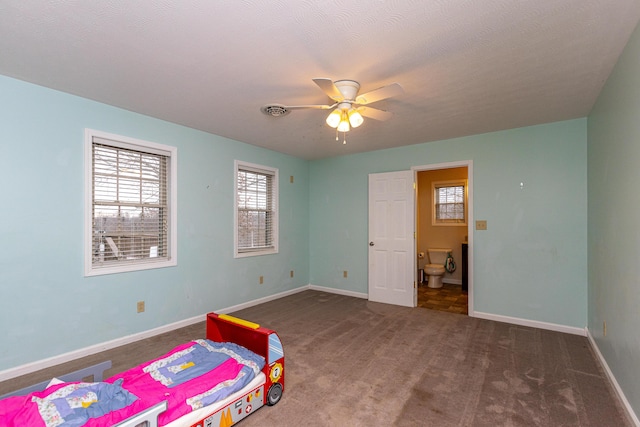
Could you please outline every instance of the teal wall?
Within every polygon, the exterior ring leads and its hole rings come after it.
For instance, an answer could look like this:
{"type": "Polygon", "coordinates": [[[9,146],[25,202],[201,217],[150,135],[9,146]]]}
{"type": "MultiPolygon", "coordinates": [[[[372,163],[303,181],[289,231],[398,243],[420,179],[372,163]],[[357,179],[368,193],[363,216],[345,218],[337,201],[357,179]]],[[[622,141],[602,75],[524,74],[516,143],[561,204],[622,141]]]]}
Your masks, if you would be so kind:
{"type": "Polygon", "coordinates": [[[640,413],[640,229],[638,223],[640,204],[640,67],[640,29],[637,28],[631,37],[612,74],[606,83],[588,119],[588,179],[589,197],[588,210],[589,312],[588,327],[602,354],[635,412],[640,413]],[[603,322],[607,323],[607,335],[603,334],[603,322]]]}
{"type": "Polygon", "coordinates": [[[582,328],[587,323],[586,168],[587,119],[582,119],[309,162],[5,77],[0,77],[0,139],[3,148],[0,165],[4,201],[0,217],[0,334],[0,371],[201,315],[207,311],[233,306],[310,284],[367,294],[367,174],[454,161],[473,160],[474,218],[488,220],[488,230],[473,233],[475,311],[582,328]],[[83,274],[83,132],[85,127],[178,147],[178,267],[86,278],[83,274]],[[233,159],[277,167],[280,171],[280,251],[279,255],[233,259],[233,159]],[[146,301],[146,313],[136,314],[136,301],[146,301]],[[264,275],[265,285],[258,285],[258,276],[264,275]]]}
{"type": "Polygon", "coordinates": [[[308,162],[274,152],[133,113],[81,98],[0,76],[0,180],[2,184],[0,224],[0,370],[10,368],[204,314],[209,311],[231,306],[307,285],[309,265],[308,162]],[[83,208],[84,204],[83,161],[85,127],[178,147],[178,267],[85,278],[83,274],[83,208]],[[276,167],[280,174],[280,254],[233,259],[233,235],[234,159],[276,167]],[[146,301],[146,312],[136,313],[136,301],[146,301]],[[264,285],[257,283],[260,275],[264,276],[264,285]],[[296,271],[293,280],[289,274],[291,270],[296,271]]]}
{"type": "Polygon", "coordinates": [[[473,160],[473,207],[475,220],[488,220],[488,230],[473,233],[475,311],[573,327],[584,328],[587,322],[587,223],[586,118],[568,121],[367,153],[313,161],[310,167],[310,229],[311,284],[367,294],[368,242],[368,174],[407,169],[411,167],[465,160],[473,160]],[[349,271],[348,278],[343,277],[343,270],[349,271]]]}

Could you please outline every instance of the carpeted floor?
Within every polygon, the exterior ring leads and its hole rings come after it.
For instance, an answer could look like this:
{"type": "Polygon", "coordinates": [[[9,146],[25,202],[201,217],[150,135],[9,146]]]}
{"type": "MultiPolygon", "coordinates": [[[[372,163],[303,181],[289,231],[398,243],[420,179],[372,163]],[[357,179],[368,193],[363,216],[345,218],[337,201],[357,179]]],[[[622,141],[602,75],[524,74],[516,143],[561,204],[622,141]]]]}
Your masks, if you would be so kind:
{"type": "Polygon", "coordinates": [[[286,384],[282,401],[273,407],[265,408],[243,421],[242,426],[513,426],[631,426],[585,337],[489,321],[440,311],[404,308],[321,292],[308,291],[234,313],[239,316],[267,325],[279,332],[285,347],[286,359],[286,384]]]}
{"type": "MultiPolygon", "coordinates": [[[[465,426],[574,426],[632,426],[584,337],[484,320],[447,312],[374,303],[362,299],[314,291],[306,291],[233,313],[278,331],[285,349],[285,390],[281,401],[276,406],[263,408],[241,422],[240,427],[263,426],[465,426]]],[[[109,376],[164,353],[179,343],[204,336],[204,322],[5,382],[0,384],[0,394],[106,359],[114,361],[109,376]]]]}

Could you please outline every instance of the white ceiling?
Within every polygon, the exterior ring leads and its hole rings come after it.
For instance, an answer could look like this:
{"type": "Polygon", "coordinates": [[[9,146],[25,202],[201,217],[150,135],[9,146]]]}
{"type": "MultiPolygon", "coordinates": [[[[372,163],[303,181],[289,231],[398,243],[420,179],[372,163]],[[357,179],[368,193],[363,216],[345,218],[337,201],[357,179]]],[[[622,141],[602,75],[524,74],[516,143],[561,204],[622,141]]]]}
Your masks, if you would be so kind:
{"type": "Polygon", "coordinates": [[[314,159],[451,138],[587,116],[640,16],[640,0],[261,0],[137,0],[0,0],[0,74],[31,82],[201,130],[307,159],[314,159]],[[263,104],[327,104],[332,102],[310,79],[319,77],[358,80],[363,93],[396,81],[402,85],[406,94],[370,105],[395,114],[385,123],[366,118],[364,125],[348,133],[346,146],[335,140],[335,130],[325,125],[326,110],[297,110],[276,119],[260,112],[263,104]]]}

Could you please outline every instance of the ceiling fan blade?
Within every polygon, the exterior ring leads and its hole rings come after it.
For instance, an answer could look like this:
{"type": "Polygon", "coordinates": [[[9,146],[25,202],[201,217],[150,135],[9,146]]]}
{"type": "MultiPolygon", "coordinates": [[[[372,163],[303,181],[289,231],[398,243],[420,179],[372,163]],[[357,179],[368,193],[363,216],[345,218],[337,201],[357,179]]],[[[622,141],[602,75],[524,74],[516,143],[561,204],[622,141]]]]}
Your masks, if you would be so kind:
{"type": "Polygon", "coordinates": [[[387,120],[393,116],[393,113],[382,110],[369,107],[361,106],[356,109],[361,115],[366,117],[381,121],[387,120]]]}
{"type": "Polygon", "coordinates": [[[388,98],[399,95],[404,93],[404,89],[397,83],[393,83],[391,84],[374,90],[356,97],[355,101],[357,104],[364,105],[382,100],[388,98]]]}
{"type": "Polygon", "coordinates": [[[334,108],[337,104],[338,103],[331,105],[307,105],[285,106],[283,107],[290,110],[299,109],[319,109],[326,110],[334,108]]]}
{"type": "Polygon", "coordinates": [[[314,78],[313,80],[320,88],[322,90],[332,99],[339,102],[343,100],[344,98],[334,83],[331,79],[323,78],[314,78]]]}

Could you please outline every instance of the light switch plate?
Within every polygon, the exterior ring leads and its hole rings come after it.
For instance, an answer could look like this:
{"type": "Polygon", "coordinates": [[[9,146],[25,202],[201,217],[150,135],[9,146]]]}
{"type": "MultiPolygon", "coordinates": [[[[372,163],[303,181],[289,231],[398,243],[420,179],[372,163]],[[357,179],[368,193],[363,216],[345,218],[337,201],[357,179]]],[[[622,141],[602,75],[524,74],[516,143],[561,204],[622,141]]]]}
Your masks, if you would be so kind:
{"type": "Polygon", "coordinates": [[[487,221],[485,220],[480,220],[476,221],[476,230],[487,230],[487,221]]]}

